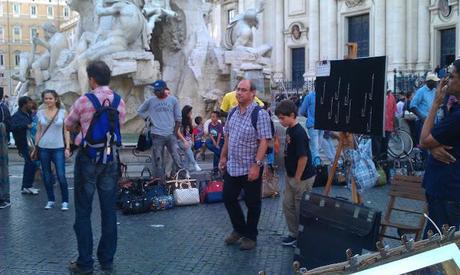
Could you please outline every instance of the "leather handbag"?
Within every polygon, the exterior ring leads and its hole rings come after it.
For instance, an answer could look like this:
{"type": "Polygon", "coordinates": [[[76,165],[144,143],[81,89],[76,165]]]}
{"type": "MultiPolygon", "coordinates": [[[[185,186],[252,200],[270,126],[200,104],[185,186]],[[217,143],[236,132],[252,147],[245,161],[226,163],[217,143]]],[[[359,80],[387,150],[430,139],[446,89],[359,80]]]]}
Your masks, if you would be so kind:
{"type": "Polygon", "coordinates": [[[178,184],[178,187],[174,190],[173,194],[175,202],[175,205],[180,206],[199,204],[200,202],[200,197],[199,193],[198,188],[192,186],[190,182],[185,182],[178,184]]]}
{"type": "Polygon", "coordinates": [[[264,198],[271,197],[273,198],[279,195],[280,190],[279,185],[279,178],[275,170],[267,166],[264,170],[262,177],[262,197],[264,198]]]}
{"type": "Polygon", "coordinates": [[[144,128],[142,132],[139,136],[136,148],[136,150],[142,152],[151,149],[152,145],[153,145],[152,138],[150,134],[150,120],[146,119],[144,128]]]}
{"type": "Polygon", "coordinates": [[[157,196],[153,198],[152,205],[151,207],[153,211],[158,211],[170,209],[174,207],[174,197],[170,195],[164,195],[162,196],[157,196]]]}
{"type": "Polygon", "coordinates": [[[201,193],[201,199],[200,199],[202,203],[215,203],[222,202],[223,200],[223,189],[224,185],[223,181],[221,181],[215,180],[208,183],[203,189],[201,193]]]}
{"type": "Polygon", "coordinates": [[[175,175],[174,179],[166,182],[169,187],[170,193],[172,193],[174,197],[174,201],[176,206],[192,205],[200,203],[200,198],[199,191],[196,185],[196,180],[190,179],[179,179],[179,176],[184,169],[180,169],[175,175]]]}

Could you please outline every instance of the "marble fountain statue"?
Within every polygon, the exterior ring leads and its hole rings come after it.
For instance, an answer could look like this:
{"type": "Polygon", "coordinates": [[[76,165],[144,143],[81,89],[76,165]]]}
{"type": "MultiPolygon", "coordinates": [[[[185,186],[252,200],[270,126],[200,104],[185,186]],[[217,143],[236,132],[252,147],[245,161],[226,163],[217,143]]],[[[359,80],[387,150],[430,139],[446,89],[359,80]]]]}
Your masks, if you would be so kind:
{"type": "Polygon", "coordinates": [[[88,63],[95,60],[104,60],[112,70],[111,87],[123,97],[127,105],[127,119],[122,131],[126,133],[137,133],[143,126],[143,122],[136,114],[137,107],[151,94],[145,91],[145,86],[160,78],[165,80],[173,94],[178,97],[182,105],[188,104],[193,106],[195,113],[206,113],[216,108],[221,97],[232,88],[238,76],[261,80],[260,90],[264,89],[264,79],[270,79],[270,58],[271,46],[265,45],[253,47],[253,29],[258,23],[257,14],[263,11],[263,4],[257,9],[250,9],[237,16],[228,26],[224,47],[218,47],[209,34],[205,19],[210,10],[210,4],[205,4],[200,0],[69,0],[68,5],[80,15],[77,39],[70,48],[65,37],[52,23],[45,23],[42,27],[45,39],[35,37],[33,41],[34,47],[32,53],[22,53],[20,61],[20,70],[15,76],[21,83],[17,92],[19,96],[27,94],[37,99],[44,89],[55,89],[61,96],[66,107],[70,107],[77,97],[88,91],[88,82],[85,69],[88,63]],[[41,55],[35,54],[36,47],[44,47],[45,51],[41,55]]]}

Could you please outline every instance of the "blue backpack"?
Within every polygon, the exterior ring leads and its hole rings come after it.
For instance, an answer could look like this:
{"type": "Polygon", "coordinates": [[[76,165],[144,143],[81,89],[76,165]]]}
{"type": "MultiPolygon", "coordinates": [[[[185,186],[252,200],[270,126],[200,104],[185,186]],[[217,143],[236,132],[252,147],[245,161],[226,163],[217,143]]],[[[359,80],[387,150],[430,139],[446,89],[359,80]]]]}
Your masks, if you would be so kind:
{"type": "MultiPolygon", "coordinates": [[[[258,116],[259,112],[262,108],[258,105],[256,106],[255,106],[251,114],[251,123],[256,132],[257,132],[257,128],[258,116]]],[[[233,107],[230,111],[227,120],[229,122],[231,118],[237,109],[239,107],[233,107]]],[[[275,130],[274,124],[271,118],[270,117],[271,130],[273,136],[275,132],[275,130]]]]}
{"type": "Polygon", "coordinates": [[[84,138],[83,143],[88,156],[97,163],[105,164],[114,160],[114,145],[120,147],[122,143],[120,128],[118,107],[122,98],[115,92],[112,104],[107,98],[102,104],[101,104],[96,96],[92,93],[86,93],[85,95],[92,103],[96,111],[94,114],[87,132],[84,138]]]}

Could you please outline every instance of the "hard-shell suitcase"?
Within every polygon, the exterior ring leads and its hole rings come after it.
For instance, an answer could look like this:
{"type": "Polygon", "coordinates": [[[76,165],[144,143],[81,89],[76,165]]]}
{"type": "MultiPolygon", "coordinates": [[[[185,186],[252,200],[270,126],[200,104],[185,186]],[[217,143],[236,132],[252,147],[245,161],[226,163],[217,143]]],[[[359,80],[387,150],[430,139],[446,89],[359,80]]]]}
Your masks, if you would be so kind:
{"type": "Polygon", "coordinates": [[[299,228],[297,247],[295,251],[295,260],[300,262],[301,266],[310,269],[338,262],[346,261],[346,250],[350,248],[355,253],[361,253],[363,249],[370,250],[375,250],[375,245],[378,240],[378,236],[381,217],[381,212],[375,210],[371,208],[353,203],[342,199],[334,198],[315,193],[311,193],[305,192],[302,197],[300,213],[299,228]]]}

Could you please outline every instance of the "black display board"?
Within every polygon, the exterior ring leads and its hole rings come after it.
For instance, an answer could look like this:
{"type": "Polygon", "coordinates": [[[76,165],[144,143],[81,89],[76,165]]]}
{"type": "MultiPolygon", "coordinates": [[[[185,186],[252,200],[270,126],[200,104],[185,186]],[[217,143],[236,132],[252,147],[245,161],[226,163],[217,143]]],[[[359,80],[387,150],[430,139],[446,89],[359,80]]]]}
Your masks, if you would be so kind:
{"type": "Polygon", "coordinates": [[[317,76],[315,84],[316,95],[315,116],[315,128],[325,130],[340,131],[358,134],[373,135],[383,135],[384,121],[384,113],[386,78],[386,57],[378,57],[364,58],[349,60],[344,60],[330,61],[330,72],[325,74],[329,76],[317,76]]]}

